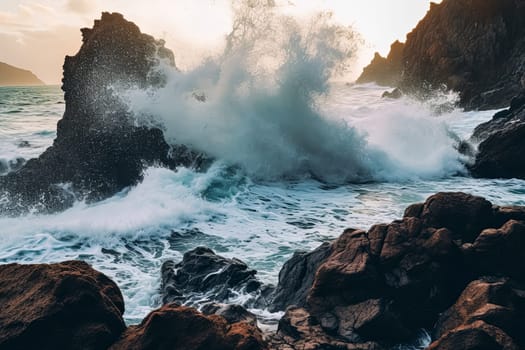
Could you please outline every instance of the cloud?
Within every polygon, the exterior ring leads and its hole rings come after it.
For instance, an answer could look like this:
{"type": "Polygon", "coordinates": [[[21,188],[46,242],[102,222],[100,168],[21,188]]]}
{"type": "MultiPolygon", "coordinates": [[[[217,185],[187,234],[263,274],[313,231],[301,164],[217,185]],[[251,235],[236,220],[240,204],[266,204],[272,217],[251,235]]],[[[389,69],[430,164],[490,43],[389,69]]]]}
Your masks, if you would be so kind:
{"type": "Polygon", "coordinates": [[[96,1],[92,0],[68,0],[66,6],[67,9],[73,12],[80,14],[84,14],[91,13],[93,10],[97,8],[97,6],[96,1]]]}

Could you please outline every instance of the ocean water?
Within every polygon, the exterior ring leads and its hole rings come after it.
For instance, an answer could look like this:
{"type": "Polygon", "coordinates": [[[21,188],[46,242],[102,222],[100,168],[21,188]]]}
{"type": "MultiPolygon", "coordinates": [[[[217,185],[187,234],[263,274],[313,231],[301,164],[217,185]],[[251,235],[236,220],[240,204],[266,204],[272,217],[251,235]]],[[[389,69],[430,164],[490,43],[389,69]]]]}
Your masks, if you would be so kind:
{"type": "MultiPolygon", "coordinates": [[[[400,218],[408,205],[418,202],[439,191],[461,191],[482,196],[499,205],[525,205],[525,180],[472,179],[463,165],[470,160],[455,150],[460,139],[468,139],[476,125],[490,119],[496,111],[466,112],[453,107],[456,96],[443,93],[423,102],[405,97],[395,100],[380,98],[385,89],[372,84],[358,85],[336,82],[335,76],[350,64],[359,39],[350,28],[334,25],[325,13],[305,22],[279,14],[266,7],[243,7],[243,1],[235,13],[236,27],[226,39],[224,52],[210,57],[190,69],[176,70],[161,62],[155,73],[163,75],[166,85],[147,91],[113,86],[114,94],[128,104],[137,124],[161,126],[168,141],[183,143],[212,156],[216,159],[207,171],[184,168],[173,170],[156,167],[146,169],[141,183],[99,203],[89,204],[79,202],[66,211],[51,215],[30,214],[16,219],[0,214],[0,263],[44,263],[75,259],[84,260],[113,279],[123,292],[126,308],[124,316],[127,324],[135,324],[159,304],[160,266],[167,259],[180,260],[185,252],[198,246],[208,246],[223,256],[239,258],[258,271],[258,276],[264,283],[277,283],[278,271],[295,250],[310,250],[339,236],[345,228],[363,228],[400,218]]],[[[58,86],[0,88],[0,175],[16,170],[23,161],[41,154],[56,138],[56,124],[64,112],[63,94],[58,86]]],[[[265,326],[272,327],[280,315],[254,309],[265,326]]],[[[237,295],[230,302],[242,303],[246,296],[237,295]]],[[[429,343],[428,334],[421,337],[422,345],[429,343]]]]}
{"type": "MultiPolygon", "coordinates": [[[[161,168],[148,168],[142,183],[102,202],[89,205],[78,203],[71,209],[52,215],[33,214],[17,218],[0,217],[2,236],[0,243],[0,262],[37,263],[79,259],[85,260],[115,280],[124,294],[126,305],[125,317],[128,323],[137,323],[150,311],[159,305],[160,265],[167,259],[179,260],[184,252],[202,244],[227,257],[237,257],[258,271],[259,278],[265,282],[275,283],[282,264],[297,250],[310,250],[327,240],[334,239],[347,227],[366,228],[375,223],[388,222],[401,216],[405,207],[439,191],[462,191],[483,196],[497,204],[508,205],[525,205],[525,180],[481,180],[462,175],[455,159],[461,158],[452,148],[441,149],[442,145],[454,139],[453,134],[466,139],[477,124],[490,118],[493,112],[465,112],[451,108],[445,112],[434,103],[423,103],[404,98],[400,100],[385,100],[380,97],[384,89],[373,85],[355,85],[335,84],[330,95],[319,102],[319,113],[331,121],[345,121],[345,128],[352,125],[368,146],[387,154],[390,162],[399,162],[392,168],[395,176],[381,174],[378,179],[353,183],[328,184],[307,176],[291,178],[258,178],[245,171],[230,167],[225,160],[217,160],[205,173],[182,167],[174,171],[161,168]]],[[[0,156],[3,162],[19,158],[37,157],[51,143],[55,135],[56,123],[61,117],[64,107],[61,89],[52,87],[0,88],[0,156]]],[[[279,317],[258,309],[259,314],[270,319],[279,317]]],[[[439,101],[439,107],[451,97],[446,95],[439,101]]],[[[243,295],[232,302],[242,302],[243,295]]],[[[342,163],[334,165],[342,167],[350,165],[342,163]]]]}

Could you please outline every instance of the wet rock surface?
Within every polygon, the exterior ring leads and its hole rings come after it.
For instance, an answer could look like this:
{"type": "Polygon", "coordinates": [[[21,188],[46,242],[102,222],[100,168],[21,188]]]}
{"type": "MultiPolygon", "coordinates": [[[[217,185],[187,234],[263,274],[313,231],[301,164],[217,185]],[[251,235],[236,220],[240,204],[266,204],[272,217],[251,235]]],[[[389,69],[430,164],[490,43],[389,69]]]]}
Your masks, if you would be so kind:
{"type": "Polygon", "coordinates": [[[505,110],[498,112],[491,120],[476,127],[471,140],[479,144],[475,162],[470,168],[472,175],[477,177],[492,178],[516,178],[525,179],[525,164],[523,161],[523,155],[525,151],[525,90],[513,99],[509,108],[505,110]]]}
{"type": "Polygon", "coordinates": [[[69,261],[57,264],[23,265],[16,264],[0,265],[0,338],[0,348],[5,350],[34,349],[76,349],[80,350],[90,349],[94,350],[105,349],[117,339],[126,327],[122,318],[124,310],[124,301],[119,289],[115,283],[83,262],[69,261]]]}
{"type": "Polygon", "coordinates": [[[306,299],[314,280],[316,271],[320,266],[332,252],[332,247],[328,242],[311,252],[296,252],[283,266],[279,274],[279,281],[272,299],[271,308],[274,311],[284,311],[288,306],[293,305],[302,307],[306,305],[306,299]]]}
{"type": "MultiPolygon", "coordinates": [[[[481,344],[481,337],[508,344],[521,344],[520,333],[506,328],[498,329],[485,318],[479,319],[481,323],[463,321],[455,323],[440,314],[461,301],[460,294],[471,294],[469,283],[479,278],[504,278],[517,285],[525,280],[522,261],[525,256],[525,229],[523,207],[497,207],[482,198],[460,193],[437,193],[425,202],[408,207],[402,220],[373,226],[368,232],[350,229],[331,244],[331,252],[317,270],[304,307],[290,307],[279,325],[279,331],[288,346],[302,347],[306,338],[317,344],[349,344],[366,348],[364,344],[373,343],[387,348],[414,339],[421,328],[432,329],[440,318],[434,337],[458,345],[457,331],[472,338],[472,344],[481,344]],[[499,336],[502,332],[508,335],[508,342],[499,336]]],[[[502,305],[522,305],[520,301],[512,302],[508,300],[520,300],[521,291],[512,289],[514,297],[499,299],[502,305]]],[[[480,308],[492,303],[489,299],[480,299],[480,308]]]]}
{"type": "Polygon", "coordinates": [[[260,350],[267,348],[262,338],[262,334],[257,327],[245,322],[229,323],[222,317],[215,315],[207,316],[200,313],[194,309],[174,304],[168,304],[150,313],[139,326],[130,326],[118,341],[109,348],[113,350],[147,350],[160,349],[193,350],[260,350]]]}
{"type": "Polygon", "coordinates": [[[477,348],[506,349],[519,349],[525,347],[525,327],[522,322],[525,316],[525,291],[522,285],[515,283],[506,278],[484,278],[472,282],[467,286],[454,305],[440,316],[434,331],[434,336],[437,340],[431,345],[429,349],[473,349],[477,348]]]}
{"type": "Polygon", "coordinates": [[[229,259],[218,255],[211,249],[204,247],[199,247],[184,254],[183,260],[178,263],[171,261],[164,262],[161,270],[162,279],[161,294],[163,303],[177,302],[196,306],[204,300],[212,302],[226,302],[237,293],[251,294],[252,298],[246,302],[245,306],[263,306],[267,304],[274,289],[270,286],[265,286],[255,277],[256,271],[250,268],[243,262],[237,259],[229,259]]]}

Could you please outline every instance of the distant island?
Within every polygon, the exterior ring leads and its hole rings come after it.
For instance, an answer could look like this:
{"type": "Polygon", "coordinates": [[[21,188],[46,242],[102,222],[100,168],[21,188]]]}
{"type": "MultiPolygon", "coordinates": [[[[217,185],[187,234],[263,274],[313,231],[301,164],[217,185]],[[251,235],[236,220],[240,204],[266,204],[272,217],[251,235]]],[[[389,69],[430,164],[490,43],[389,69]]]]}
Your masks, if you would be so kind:
{"type": "Polygon", "coordinates": [[[44,85],[46,84],[42,81],[34,74],[31,71],[18,68],[2,62],[0,62],[0,86],[14,86],[37,85],[44,85]]]}

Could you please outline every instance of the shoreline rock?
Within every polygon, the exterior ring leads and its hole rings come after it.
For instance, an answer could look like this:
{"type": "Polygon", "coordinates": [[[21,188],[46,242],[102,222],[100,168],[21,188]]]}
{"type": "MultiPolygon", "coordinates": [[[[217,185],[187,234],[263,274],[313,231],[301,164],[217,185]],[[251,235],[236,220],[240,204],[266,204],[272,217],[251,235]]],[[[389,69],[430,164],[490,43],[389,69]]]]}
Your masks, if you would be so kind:
{"type": "Polygon", "coordinates": [[[66,106],[64,116],[57,124],[57,136],[53,144],[38,158],[30,160],[19,170],[0,177],[0,191],[7,195],[8,201],[2,203],[0,209],[4,214],[17,215],[32,210],[43,212],[61,211],[73,205],[76,200],[97,201],[110,197],[128,186],[134,185],[141,180],[145,166],[158,165],[169,167],[198,165],[200,157],[182,146],[171,146],[166,143],[162,130],[135,125],[134,118],[115,93],[115,89],[135,87],[145,88],[163,85],[163,77],[153,70],[162,60],[175,67],[173,52],[164,47],[164,42],[142,33],[135,24],[124,19],[121,14],[103,12],[100,20],[95,21],[93,28],[82,28],[83,43],[76,56],[67,56],[64,65],[63,89],[66,106]]]}
{"type": "MultiPolygon", "coordinates": [[[[521,207],[497,207],[482,198],[460,193],[439,193],[428,198],[425,202],[408,207],[402,220],[397,220],[389,224],[375,225],[368,231],[349,229],[331,244],[331,252],[318,269],[303,308],[294,307],[288,308],[281,322],[277,336],[277,344],[296,344],[300,349],[305,343],[341,347],[340,343],[348,344],[348,348],[367,348],[373,346],[388,348],[415,338],[421,328],[432,329],[443,312],[454,305],[462,293],[468,293],[468,284],[486,275],[510,279],[515,283],[525,283],[525,273],[522,262],[525,257],[525,209],[521,207]]],[[[479,340],[491,345],[501,332],[484,330],[484,324],[473,323],[468,325],[473,332],[486,334],[479,340]]],[[[523,345],[521,339],[512,338],[512,342],[523,345]]]]}
{"type": "Polygon", "coordinates": [[[365,68],[358,82],[369,82],[374,81],[380,84],[388,82],[390,86],[398,86],[405,92],[411,92],[418,96],[424,96],[432,90],[440,90],[445,86],[449,89],[459,92],[461,106],[467,109],[495,109],[507,106],[520,89],[520,82],[524,74],[523,63],[525,57],[525,5],[522,0],[444,0],[438,4],[432,3],[426,15],[407,36],[405,44],[396,43],[387,59],[375,56],[370,65],[365,68]]]}
{"type": "MultiPolygon", "coordinates": [[[[424,202],[408,206],[402,219],[371,227],[368,231],[348,229],[338,238],[309,253],[297,253],[283,267],[275,295],[281,295],[274,308],[286,310],[275,333],[264,334],[258,329],[255,316],[240,306],[216,303],[223,293],[210,297],[210,303],[203,307],[204,314],[190,307],[169,303],[151,312],[140,325],[125,328],[122,316],[125,307],[119,289],[111,280],[82,262],[30,265],[0,265],[0,345],[4,349],[33,348],[37,343],[40,349],[62,348],[77,349],[131,349],[142,350],[158,348],[232,350],[355,349],[385,349],[414,340],[423,328],[433,332],[431,350],[466,349],[519,349],[525,346],[523,319],[525,312],[525,207],[498,207],[482,198],[462,193],[436,193],[424,202]]],[[[187,253],[184,263],[175,268],[183,270],[180,285],[206,292],[216,289],[236,289],[240,284],[253,280],[254,272],[241,262],[221,257],[205,247],[187,253]],[[205,277],[216,275],[217,269],[224,272],[229,269],[239,272],[213,280],[205,277]]],[[[172,271],[171,278],[179,272],[172,271]]]]}
{"type": "Polygon", "coordinates": [[[200,313],[194,309],[174,304],[168,304],[152,312],[144,319],[140,325],[129,327],[118,341],[109,348],[109,350],[145,350],[149,349],[212,350],[261,350],[266,349],[261,332],[257,327],[246,322],[228,323],[224,318],[215,315],[207,316],[200,313]]]}
{"type": "Polygon", "coordinates": [[[182,260],[178,264],[171,260],[164,262],[161,269],[161,283],[160,293],[164,304],[175,302],[198,307],[205,303],[225,303],[235,294],[239,293],[252,295],[243,306],[258,307],[263,307],[267,306],[274,288],[272,286],[264,285],[256,278],[256,271],[248,268],[246,264],[237,258],[229,259],[216,254],[213,250],[205,247],[198,247],[185,253],[182,260]]]}
{"type": "Polygon", "coordinates": [[[62,263],[54,264],[22,265],[16,264],[0,265],[0,338],[0,348],[5,350],[32,349],[46,349],[96,350],[108,348],[126,328],[122,316],[124,312],[124,301],[118,286],[106,276],[80,261],[68,261],[62,263]]]}
{"type": "Polygon", "coordinates": [[[510,107],[495,114],[491,120],[476,127],[473,134],[471,142],[479,144],[474,164],[469,167],[470,172],[474,177],[489,178],[514,178],[525,179],[525,164],[523,161],[523,154],[525,154],[525,86],[524,90],[511,101],[510,107]]]}

